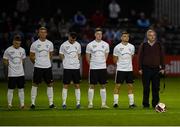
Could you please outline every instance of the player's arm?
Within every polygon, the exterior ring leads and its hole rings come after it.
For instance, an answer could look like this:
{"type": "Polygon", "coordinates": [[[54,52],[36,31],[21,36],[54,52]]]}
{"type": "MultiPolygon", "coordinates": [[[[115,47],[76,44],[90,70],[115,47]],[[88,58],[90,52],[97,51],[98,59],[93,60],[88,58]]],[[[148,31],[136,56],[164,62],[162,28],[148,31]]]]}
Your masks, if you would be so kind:
{"type": "Polygon", "coordinates": [[[78,54],[78,58],[80,61],[81,55],[81,54],[78,54]]]}
{"type": "Polygon", "coordinates": [[[88,53],[86,53],[86,59],[89,65],[90,61],[91,55],[88,53]]]}
{"type": "Polygon", "coordinates": [[[105,59],[107,60],[109,53],[105,53],[105,59]]]}
{"type": "Polygon", "coordinates": [[[7,65],[8,67],[9,63],[8,59],[4,59],[3,57],[3,62],[6,67],[7,65]]]}
{"type": "Polygon", "coordinates": [[[118,60],[118,56],[114,56],[113,54],[113,62],[116,64],[118,60]]]}
{"type": "Polygon", "coordinates": [[[51,61],[53,56],[53,51],[51,52],[49,52],[49,57],[51,61]]]}
{"type": "Polygon", "coordinates": [[[59,53],[61,54],[59,54],[60,60],[63,60],[64,58],[64,54],[59,53]]]}
{"type": "Polygon", "coordinates": [[[35,63],[35,53],[31,52],[30,53],[30,59],[33,64],[35,63]]]}

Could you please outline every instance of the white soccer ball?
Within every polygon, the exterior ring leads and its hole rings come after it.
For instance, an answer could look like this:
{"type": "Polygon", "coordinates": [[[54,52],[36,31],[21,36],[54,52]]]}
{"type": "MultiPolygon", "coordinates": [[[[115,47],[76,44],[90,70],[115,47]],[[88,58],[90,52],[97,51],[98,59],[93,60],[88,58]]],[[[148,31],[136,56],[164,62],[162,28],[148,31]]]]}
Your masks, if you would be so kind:
{"type": "Polygon", "coordinates": [[[163,103],[158,103],[155,108],[156,112],[162,113],[160,112],[166,112],[166,105],[163,103]]]}

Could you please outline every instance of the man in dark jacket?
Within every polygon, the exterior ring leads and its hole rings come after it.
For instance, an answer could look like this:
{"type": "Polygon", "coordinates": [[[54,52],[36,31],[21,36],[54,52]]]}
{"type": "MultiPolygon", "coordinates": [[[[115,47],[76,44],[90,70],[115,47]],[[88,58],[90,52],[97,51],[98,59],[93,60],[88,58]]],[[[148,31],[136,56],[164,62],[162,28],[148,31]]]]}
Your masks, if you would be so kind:
{"type": "Polygon", "coordinates": [[[139,72],[142,76],[143,90],[143,101],[142,103],[144,108],[148,108],[150,107],[149,102],[150,84],[152,81],[152,107],[154,108],[158,103],[160,99],[159,97],[160,81],[160,73],[163,74],[165,73],[165,69],[164,58],[165,55],[164,50],[162,46],[157,40],[156,32],[155,31],[150,29],[151,30],[148,30],[146,34],[147,38],[147,40],[146,42],[141,44],[139,48],[138,56],[139,64],[139,72]]]}

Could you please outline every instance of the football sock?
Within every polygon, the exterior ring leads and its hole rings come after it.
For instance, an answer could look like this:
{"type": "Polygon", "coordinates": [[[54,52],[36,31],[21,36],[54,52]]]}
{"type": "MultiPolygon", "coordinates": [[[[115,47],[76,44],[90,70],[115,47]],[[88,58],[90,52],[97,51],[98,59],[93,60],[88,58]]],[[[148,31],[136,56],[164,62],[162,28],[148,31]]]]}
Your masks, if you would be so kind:
{"type": "Polygon", "coordinates": [[[8,105],[11,106],[12,106],[13,93],[14,90],[12,89],[8,89],[7,95],[8,105]]]}
{"type": "Polygon", "coordinates": [[[23,89],[18,89],[18,94],[20,102],[20,105],[23,106],[24,106],[24,89],[22,88],[23,89]]]}
{"type": "Polygon", "coordinates": [[[37,87],[33,86],[32,85],[31,94],[31,104],[35,105],[35,102],[37,94],[37,87]]]}
{"type": "Polygon", "coordinates": [[[114,94],[114,104],[118,104],[119,95],[118,94],[114,94]]]}
{"type": "Polygon", "coordinates": [[[80,104],[80,89],[75,89],[75,93],[77,104],[77,105],[80,104]]]}
{"type": "Polygon", "coordinates": [[[67,93],[68,90],[64,88],[63,87],[62,94],[63,105],[66,105],[67,93]]]}
{"type": "Polygon", "coordinates": [[[92,106],[93,102],[94,92],[94,89],[90,89],[89,87],[88,94],[88,98],[89,104],[91,104],[92,106]]]}
{"type": "Polygon", "coordinates": [[[129,105],[135,104],[134,103],[134,94],[128,94],[129,101],[129,105]]]}
{"type": "Polygon", "coordinates": [[[100,89],[100,93],[102,102],[102,105],[106,105],[106,89],[100,89]]]}
{"type": "Polygon", "coordinates": [[[52,105],[53,103],[53,87],[47,87],[47,94],[49,101],[49,105],[52,105]]]}

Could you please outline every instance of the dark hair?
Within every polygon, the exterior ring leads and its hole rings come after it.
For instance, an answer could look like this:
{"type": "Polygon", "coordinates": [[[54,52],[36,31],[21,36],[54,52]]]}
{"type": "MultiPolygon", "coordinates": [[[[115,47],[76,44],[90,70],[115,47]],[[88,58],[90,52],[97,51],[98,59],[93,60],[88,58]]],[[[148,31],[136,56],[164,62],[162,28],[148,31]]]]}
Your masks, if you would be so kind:
{"type": "Polygon", "coordinates": [[[17,34],[15,36],[14,34],[13,41],[21,41],[21,36],[17,34]]]}
{"type": "Polygon", "coordinates": [[[95,29],[95,32],[99,32],[99,31],[103,32],[103,30],[102,29],[98,27],[98,28],[95,29]]]}
{"type": "Polygon", "coordinates": [[[39,30],[46,30],[47,32],[47,28],[45,27],[40,27],[39,30]]]}
{"type": "Polygon", "coordinates": [[[130,34],[126,31],[124,31],[123,30],[122,35],[125,34],[130,34]]]}
{"type": "Polygon", "coordinates": [[[70,32],[69,35],[71,37],[74,39],[77,38],[77,33],[75,32],[70,32]]]}

